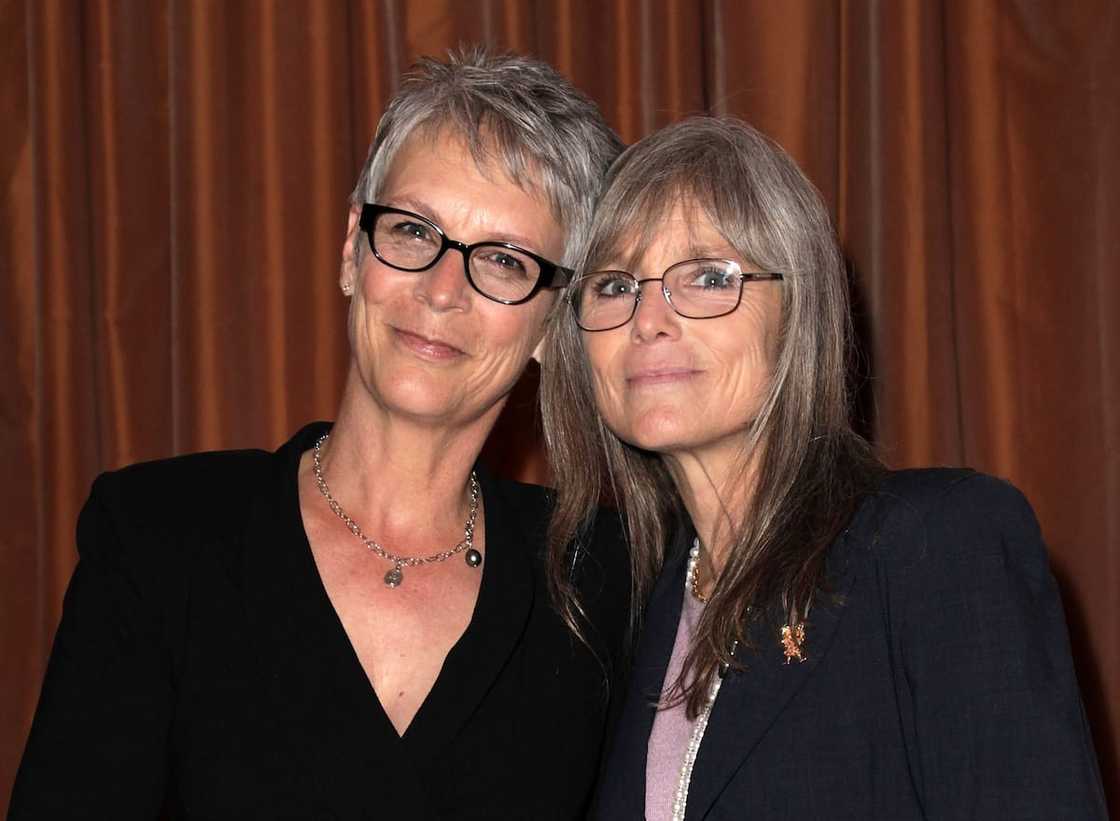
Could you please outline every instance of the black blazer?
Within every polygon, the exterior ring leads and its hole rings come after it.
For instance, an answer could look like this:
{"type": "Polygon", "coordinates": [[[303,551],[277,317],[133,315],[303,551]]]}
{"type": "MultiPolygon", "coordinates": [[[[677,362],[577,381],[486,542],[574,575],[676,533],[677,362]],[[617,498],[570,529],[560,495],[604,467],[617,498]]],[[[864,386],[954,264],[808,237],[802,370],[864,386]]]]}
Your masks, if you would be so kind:
{"type": "MultiPolygon", "coordinates": [[[[687,819],[914,821],[1106,819],[1103,791],[1072,664],[1061,604],[1033,513],[1025,499],[1009,484],[967,471],[929,470],[896,473],[867,501],[831,548],[829,567],[835,596],[820,596],[807,623],[804,662],[787,664],[778,639],[781,619],[771,615],[750,636],[757,651],[740,655],[747,668],[724,678],[696,761],[686,808],[687,819]]],[[[647,743],[654,717],[652,702],[662,685],[682,605],[687,537],[680,537],[651,598],[626,702],[598,796],[596,817],[613,821],[643,818],[647,743]]]]}
{"type": "MultiPolygon", "coordinates": [[[[543,490],[479,474],[487,515],[487,545],[480,595],[468,630],[451,651],[427,700],[402,738],[397,736],[369,684],[321,583],[301,524],[296,479],[299,457],[326,428],[308,427],[277,452],[212,453],[135,466],[98,478],[78,523],[79,564],[71,581],[40,702],[10,805],[10,819],[155,819],[164,807],[168,817],[191,819],[571,819],[583,816],[599,765],[609,697],[603,666],[567,632],[548,601],[540,556],[548,509],[543,490]]],[[[612,675],[628,622],[628,567],[619,533],[603,526],[590,537],[579,576],[597,629],[592,641],[612,675]]]]}

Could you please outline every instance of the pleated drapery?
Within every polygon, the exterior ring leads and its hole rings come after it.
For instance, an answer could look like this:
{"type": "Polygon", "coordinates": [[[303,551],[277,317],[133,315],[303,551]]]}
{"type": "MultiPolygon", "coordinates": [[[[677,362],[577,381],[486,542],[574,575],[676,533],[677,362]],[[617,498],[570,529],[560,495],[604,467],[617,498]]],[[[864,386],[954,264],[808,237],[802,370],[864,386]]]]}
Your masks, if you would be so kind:
{"type": "MultiPolygon", "coordinates": [[[[546,58],[592,96],[628,142],[691,112],[744,116],[789,149],[827,198],[851,263],[864,351],[860,421],[891,465],[964,464],[1010,478],[1035,504],[1063,590],[1083,690],[1112,804],[1120,803],[1120,230],[1120,2],[1103,0],[1064,4],[1009,0],[533,0],[376,0],[213,3],[206,0],[8,0],[0,3],[0,363],[0,483],[0,799],[4,800],[23,744],[71,568],[76,514],[99,470],[198,449],[277,446],[302,422],[334,413],[346,366],[345,305],[336,285],[349,194],[377,119],[401,72],[419,54],[438,55],[459,43],[484,42],[546,58]]],[[[534,381],[523,382],[488,447],[492,459],[522,478],[546,481],[533,414],[534,381]]]]}

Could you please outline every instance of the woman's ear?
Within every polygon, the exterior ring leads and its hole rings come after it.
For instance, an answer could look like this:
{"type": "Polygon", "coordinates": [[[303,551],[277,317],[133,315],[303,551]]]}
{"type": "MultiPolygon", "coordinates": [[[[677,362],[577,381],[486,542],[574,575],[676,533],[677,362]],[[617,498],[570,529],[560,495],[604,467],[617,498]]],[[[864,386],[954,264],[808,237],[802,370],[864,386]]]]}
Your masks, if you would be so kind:
{"type": "Polygon", "coordinates": [[[544,320],[543,326],[540,332],[540,336],[531,353],[531,358],[543,367],[544,364],[549,334],[553,330],[553,324],[558,321],[559,317],[562,312],[562,297],[559,297],[552,305],[544,320]]]}
{"type": "Polygon", "coordinates": [[[358,277],[358,242],[360,211],[356,205],[352,205],[349,211],[347,229],[341,255],[341,262],[339,280],[339,285],[344,295],[349,296],[353,294],[358,277]]]}

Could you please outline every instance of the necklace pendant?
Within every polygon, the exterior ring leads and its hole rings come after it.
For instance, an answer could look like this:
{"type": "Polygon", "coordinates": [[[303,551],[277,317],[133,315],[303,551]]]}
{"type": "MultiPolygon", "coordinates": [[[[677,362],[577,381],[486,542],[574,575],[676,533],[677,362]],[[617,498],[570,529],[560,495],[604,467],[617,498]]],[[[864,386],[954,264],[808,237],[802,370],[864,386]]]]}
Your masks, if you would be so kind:
{"type": "Polygon", "coordinates": [[[400,565],[396,565],[384,575],[384,582],[388,588],[395,588],[400,586],[403,581],[403,573],[400,565]]]}
{"type": "Polygon", "coordinates": [[[481,553],[473,547],[473,536],[478,514],[481,491],[476,473],[472,470],[469,476],[470,499],[468,516],[463,529],[464,539],[452,548],[424,557],[407,557],[395,555],[364,534],[361,528],[346,512],[332,495],[323,474],[322,457],[322,447],[329,437],[329,433],[323,435],[315,442],[312,459],[313,472],[317,488],[326,501],[331,511],[343,522],[353,535],[363,543],[366,548],[381,559],[392,562],[394,566],[386,572],[383,578],[385,585],[391,589],[398,587],[403,583],[403,566],[417,567],[432,563],[443,562],[455,555],[465,551],[465,561],[469,567],[475,568],[481,565],[483,558],[481,553]]]}

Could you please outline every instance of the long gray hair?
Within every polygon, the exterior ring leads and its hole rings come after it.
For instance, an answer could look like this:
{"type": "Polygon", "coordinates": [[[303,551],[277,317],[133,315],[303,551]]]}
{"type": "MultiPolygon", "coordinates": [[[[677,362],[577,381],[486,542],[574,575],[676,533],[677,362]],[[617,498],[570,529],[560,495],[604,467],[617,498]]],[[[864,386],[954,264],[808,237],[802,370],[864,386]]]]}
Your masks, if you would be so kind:
{"type": "MultiPolygon", "coordinates": [[[[697,637],[675,689],[696,716],[720,663],[740,664],[728,652],[733,641],[746,642],[748,620],[776,608],[789,625],[805,623],[815,593],[824,586],[826,549],[850,517],[862,493],[873,484],[879,468],[866,443],[850,429],[848,375],[851,334],[847,276],[821,196],[787,154],[765,136],[737,119],[698,117],[664,128],[627,149],[611,169],[581,270],[594,270],[629,249],[636,262],[676,205],[694,206],[744,259],[762,270],[783,272],[780,338],[768,392],[743,441],[739,472],[745,487],[749,465],[755,482],[749,501],[729,507],[731,551],[698,626],[697,637]]],[[[667,542],[684,515],[681,497],[660,457],[622,442],[605,425],[595,405],[590,370],[573,316],[559,316],[547,329],[541,390],[544,428],[557,487],[557,503],[549,534],[550,585],[569,623],[579,624],[582,611],[570,580],[571,544],[584,530],[602,496],[609,494],[617,502],[629,539],[633,572],[633,627],[662,565],[667,542]]]]}
{"type": "Polygon", "coordinates": [[[350,201],[357,206],[377,200],[395,155],[412,135],[435,136],[444,130],[463,140],[480,168],[495,164],[527,190],[539,188],[568,237],[562,265],[572,267],[581,254],[605,172],[622,148],[622,143],[606,123],[597,106],[547,63],[523,56],[490,53],[478,45],[449,53],[446,63],[423,57],[409,71],[381,118],[350,201]]]}

